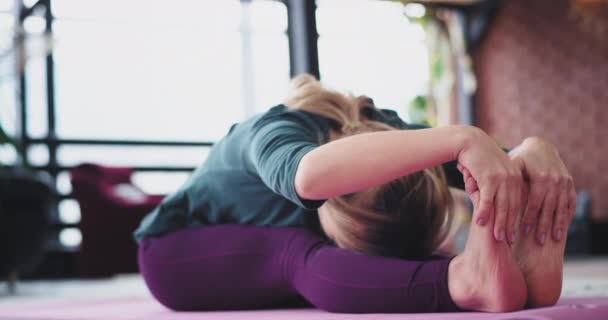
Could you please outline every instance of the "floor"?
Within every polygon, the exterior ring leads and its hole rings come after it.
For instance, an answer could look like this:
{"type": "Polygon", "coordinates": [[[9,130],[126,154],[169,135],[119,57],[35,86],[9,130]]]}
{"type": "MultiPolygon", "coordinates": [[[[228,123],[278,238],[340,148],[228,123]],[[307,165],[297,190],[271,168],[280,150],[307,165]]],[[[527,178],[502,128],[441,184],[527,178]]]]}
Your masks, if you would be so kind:
{"type": "MultiPolygon", "coordinates": [[[[184,313],[176,314],[165,309],[151,298],[140,276],[136,275],[123,275],[103,280],[76,280],[20,282],[15,295],[9,295],[5,283],[0,284],[0,319],[47,320],[58,319],[201,319],[202,313],[184,313]]],[[[566,261],[564,273],[563,299],[562,304],[570,304],[570,309],[588,309],[592,306],[601,305],[605,308],[598,319],[608,319],[608,298],[596,299],[600,297],[608,297],[608,257],[603,258],[571,258],[566,261]]],[[[227,312],[205,313],[204,319],[246,318],[287,317],[291,319],[348,319],[340,315],[326,313],[311,309],[303,309],[296,312],[287,310],[251,312],[227,312]]],[[[548,317],[544,314],[538,315],[530,313],[520,314],[516,319],[570,319],[562,317],[566,314],[562,310],[559,317],[548,317]]],[[[469,313],[466,318],[471,319],[477,318],[488,319],[501,314],[488,315],[469,313]]],[[[383,315],[381,319],[414,319],[404,315],[383,315]]],[[[367,315],[364,319],[376,319],[373,315],[367,315]]],[[[431,314],[424,319],[435,319],[431,314]]],[[[440,317],[445,320],[453,317],[440,317]]],[[[595,313],[600,312],[598,308],[595,313]]]]}

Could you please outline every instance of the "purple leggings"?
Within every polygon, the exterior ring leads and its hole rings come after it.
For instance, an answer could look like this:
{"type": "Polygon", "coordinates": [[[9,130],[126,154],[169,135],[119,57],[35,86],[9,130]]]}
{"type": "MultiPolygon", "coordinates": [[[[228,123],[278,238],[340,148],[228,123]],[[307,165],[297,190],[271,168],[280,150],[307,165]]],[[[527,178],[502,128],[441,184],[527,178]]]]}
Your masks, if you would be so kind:
{"type": "Polygon", "coordinates": [[[253,309],[290,306],[297,300],[331,312],[357,313],[424,312],[457,311],[457,307],[450,298],[447,285],[447,272],[450,258],[433,259],[426,261],[412,261],[359,254],[330,245],[322,238],[304,229],[298,228],[275,228],[240,225],[217,225],[185,229],[157,238],[145,238],[140,242],[138,258],[140,270],[151,293],[159,302],[173,310],[224,310],[253,309]]]}

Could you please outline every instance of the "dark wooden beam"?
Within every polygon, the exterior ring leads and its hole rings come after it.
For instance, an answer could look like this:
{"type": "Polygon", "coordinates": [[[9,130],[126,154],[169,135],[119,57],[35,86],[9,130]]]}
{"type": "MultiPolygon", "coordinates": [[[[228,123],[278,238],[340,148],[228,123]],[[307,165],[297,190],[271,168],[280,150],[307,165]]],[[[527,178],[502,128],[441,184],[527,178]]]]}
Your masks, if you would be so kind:
{"type": "Polygon", "coordinates": [[[290,73],[292,77],[302,73],[309,73],[320,79],[317,42],[318,40],[318,35],[316,27],[316,5],[314,0],[284,0],[288,11],[288,28],[290,59],[290,73]]]}

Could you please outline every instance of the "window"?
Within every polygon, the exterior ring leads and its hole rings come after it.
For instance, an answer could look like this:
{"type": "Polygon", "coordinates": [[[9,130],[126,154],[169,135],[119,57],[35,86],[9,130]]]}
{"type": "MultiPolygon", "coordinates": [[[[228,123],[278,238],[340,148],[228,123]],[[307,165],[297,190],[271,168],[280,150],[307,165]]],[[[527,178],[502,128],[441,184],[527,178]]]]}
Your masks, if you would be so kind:
{"type": "Polygon", "coordinates": [[[285,6],[281,2],[268,1],[240,2],[236,0],[195,1],[191,0],[165,1],[141,1],[54,0],[52,9],[56,19],[54,25],[56,77],[57,132],[61,138],[93,138],[214,141],[221,137],[231,125],[256,111],[265,109],[280,100],[289,77],[288,44],[285,32],[287,23],[285,6]]]}
{"type": "MultiPolygon", "coordinates": [[[[225,134],[232,124],[281,102],[286,92],[289,78],[289,62],[286,6],[279,1],[261,0],[242,2],[235,0],[120,1],[74,0],[53,0],[53,49],[55,68],[56,133],[59,139],[97,139],[171,141],[215,141],[225,134]]],[[[58,161],[60,166],[70,166],[86,161],[112,165],[137,166],[196,166],[202,162],[207,151],[204,147],[165,147],[79,146],[63,145],[58,148],[58,161]]],[[[30,59],[27,66],[28,134],[36,139],[48,135],[44,56],[30,59]]],[[[136,180],[144,190],[154,193],[169,193],[186,179],[187,174],[141,172],[136,174],[136,180]]],[[[34,164],[43,165],[48,161],[48,150],[43,146],[31,146],[29,157],[34,164]]],[[[31,22],[24,27],[34,33],[40,28],[39,17],[30,17],[31,22]]]]}
{"type": "Polygon", "coordinates": [[[410,100],[419,94],[425,94],[429,77],[427,48],[425,44],[425,33],[421,26],[410,22],[405,15],[405,6],[399,2],[364,0],[317,0],[317,19],[319,58],[320,71],[323,82],[336,89],[348,90],[357,95],[364,94],[372,97],[377,107],[395,109],[403,119],[408,120],[407,108],[410,100]]]}
{"type": "MultiPolygon", "coordinates": [[[[289,51],[287,35],[287,11],[283,2],[267,0],[242,1],[236,0],[157,0],[107,1],[89,0],[52,0],[53,28],[51,45],[53,54],[56,133],[58,139],[171,141],[214,142],[225,134],[231,125],[257,112],[263,111],[282,101],[287,90],[289,78],[289,51]]],[[[68,167],[87,162],[118,166],[165,167],[192,168],[203,162],[209,148],[186,146],[156,146],[86,145],[60,144],[57,149],[57,162],[60,167],[68,167]]],[[[45,139],[49,134],[45,49],[32,56],[26,66],[27,133],[32,138],[45,139]]],[[[177,189],[189,176],[188,172],[171,171],[161,172],[141,171],[134,174],[134,182],[146,192],[153,194],[167,194],[177,189]]],[[[74,224],[80,220],[80,209],[73,199],[63,199],[59,205],[58,219],[64,224],[74,224]]],[[[50,148],[40,140],[28,146],[28,158],[34,166],[49,165],[50,148]]],[[[45,26],[44,9],[24,20],[24,27],[30,36],[43,36],[45,26]]],[[[80,243],[78,228],[63,228],[58,238],[64,246],[76,246],[80,243]]],[[[67,172],[59,171],[56,181],[58,191],[69,196],[71,189],[67,172]]],[[[4,28],[12,12],[2,12],[4,2],[0,2],[0,28],[4,28]]],[[[3,92],[15,92],[14,87],[8,88],[0,82],[0,102],[8,99],[3,92]]],[[[8,113],[16,120],[17,112],[14,104],[12,108],[0,108],[0,117],[8,113]]]]}

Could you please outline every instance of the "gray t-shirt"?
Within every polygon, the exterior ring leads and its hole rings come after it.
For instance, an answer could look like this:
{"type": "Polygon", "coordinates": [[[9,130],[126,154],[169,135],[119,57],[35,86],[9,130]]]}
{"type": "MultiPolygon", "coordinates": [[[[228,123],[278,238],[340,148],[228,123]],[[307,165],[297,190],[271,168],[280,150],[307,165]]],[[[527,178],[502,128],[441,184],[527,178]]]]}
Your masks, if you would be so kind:
{"type": "MultiPolygon", "coordinates": [[[[299,198],[295,190],[294,181],[299,162],[305,154],[327,141],[329,130],[334,124],[332,120],[308,112],[288,109],[283,105],[277,105],[266,112],[255,116],[241,123],[233,125],[226,136],[213,146],[205,162],[195,170],[186,183],[178,190],[164,199],[161,204],[145,217],[135,232],[135,237],[138,241],[143,237],[157,237],[179,229],[203,225],[224,224],[245,224],[263,226],[288,227],[298,226],[307,228],[314,232],[321,233],[317,210],[325,200],[304,200],[299,198]]],[[[408,129],[407,125],[391,110],[366,108],[365,111],[368,118],[385,123],[400,129],[408,129]]]]}

